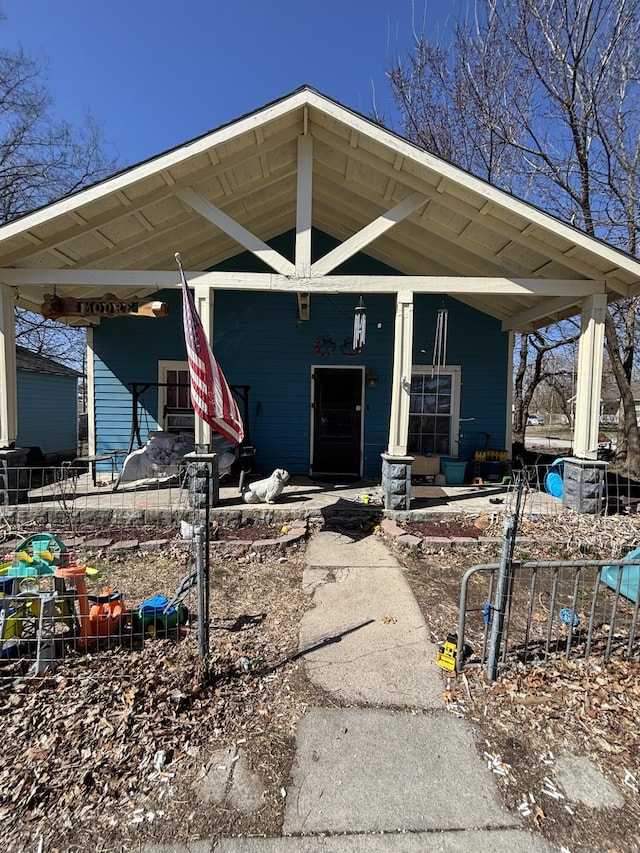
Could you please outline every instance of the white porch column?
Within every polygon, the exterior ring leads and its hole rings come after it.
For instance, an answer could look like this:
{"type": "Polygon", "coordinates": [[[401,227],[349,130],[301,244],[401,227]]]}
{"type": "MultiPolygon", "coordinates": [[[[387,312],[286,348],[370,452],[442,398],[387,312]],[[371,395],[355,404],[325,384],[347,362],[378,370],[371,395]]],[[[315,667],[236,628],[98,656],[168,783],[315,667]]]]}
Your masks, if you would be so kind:
{"type": "Polygon", "coordinates": [[[395,324],[394,351],[391,410],[388,449],[388,454],[392,456],[406,456],[409,421],[410,395],[410,385],[412,365],[413,330],[413,291],[401,291],[397,293],[395,324]]]}
{"type": "Polygon", "coordinates": [[[513,380],[515,337],[515,333],[511,330],[508,335],[508,344],[507,385],[506,415],[505,419],[506,427],[503,447],[507,449],[511,456],[511,448],[513,441],[513,399],[514,395],[513,380]]]}
{"type": "Polygon", "coordinates": [[[95,365],[94,342],[94,328],[88,325],[86,332],[87,372],[87,397],[86,401],[87,411],[87,453],[90,455],[96,455],[96,416],[95,405],[96,401],[95,394],[95,365]]]}
{"type": "Polygon", "coordinates": [[[576,394],[576,402],[574,436],[574,456],[579,459],[597,459],[601,387],[603,363],[604,328],[606,305],[606,295],[596,294],[584,299],[581,320],[581,332],[579,348],[576,394]]]}
{"type": "MultiPolygon", "coordinates": [[[[194,299],[197,311],[200,317],[208,341],[213,351],[214,318],[214,289],[206,286],[195,286],[194,291],[194,299]]],[[[195,420],[195,439],[196,445],[203,445],[209,447],[212,439],[212,427],[196,415],[195,420]]]]}
{"type": "Polygon", "coordinates": [[[17,437],[18,425],[17,402],[16,349],[14,311],[15,301],[13,289],[6,285],[1,285],[0,296],[0,442],[0,448],[8,448],[14,445],[17,437]]]}

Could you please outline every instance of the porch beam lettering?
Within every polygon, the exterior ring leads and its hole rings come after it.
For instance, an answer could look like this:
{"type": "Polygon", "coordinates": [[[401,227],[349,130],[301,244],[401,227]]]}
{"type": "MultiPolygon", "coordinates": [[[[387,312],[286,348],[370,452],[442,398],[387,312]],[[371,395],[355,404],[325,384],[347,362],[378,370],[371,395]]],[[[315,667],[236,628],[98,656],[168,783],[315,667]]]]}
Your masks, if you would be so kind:
{"type": "Polygon", "coordinates": [[[156,301],[140,302],[136,299],[128,300],[119,300],[114,294],[107,294],[90,299],[63,298],[50,294],[45,294],[40,310],[43,316],[52,319],[56,319],[60,317],[108,317],[131,316],[163,317],[168,315],[169,309],[166,302],[156,301]]]}
{"type": "Polygon", "coordinates": [[[364,248],[395,225],[405,219],[428,200],[423,193],[416,192],[363,228],[343,243],[314,263],[311,269],[313,275],[320,275],[327,274],[332,270],[364,248]]]}
{"type": "Polygon", "coordinates": [[[226,233],[242,246],[254,254],[270,267],[285,276],[295,275],[295,268],[293,264],[225,213],[219,208],[212,204],[190,188],[186,188],[177,192],[177,196],[186,205],[226,233]]]}

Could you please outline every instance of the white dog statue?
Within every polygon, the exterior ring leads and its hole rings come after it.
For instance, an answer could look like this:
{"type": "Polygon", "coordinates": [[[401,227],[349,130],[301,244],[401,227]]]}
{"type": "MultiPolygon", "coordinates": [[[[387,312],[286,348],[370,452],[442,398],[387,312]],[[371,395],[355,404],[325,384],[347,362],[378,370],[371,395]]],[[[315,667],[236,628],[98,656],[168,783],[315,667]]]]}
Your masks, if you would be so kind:
{"type": "Polygon", "coordinates": [[[270,504],[275,502],[275,500],[282,492],[289,479],[289,473],[283,469],[276,469],[268,478],[251,483],[247,490],[243,496],[245,502],[250,503],[258,503],[265,502],[270,504]]]}

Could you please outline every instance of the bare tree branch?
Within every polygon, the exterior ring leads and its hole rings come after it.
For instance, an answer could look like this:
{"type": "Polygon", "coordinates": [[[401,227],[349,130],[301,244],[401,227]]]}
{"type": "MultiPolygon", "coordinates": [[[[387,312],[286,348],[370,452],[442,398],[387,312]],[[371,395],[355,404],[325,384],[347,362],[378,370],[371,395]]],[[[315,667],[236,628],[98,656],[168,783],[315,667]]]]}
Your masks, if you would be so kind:
{"type": "MultiPolygon", "coordinates": [[[[464,10],[458,17],[447,41],[419,33],[408,56],[393,58],[387,74],[404,133],[423,147],[515,194],[531,200],[594,236],[637,256],[640,224],[640,52],[640,0],[475,0],[473,19],[464,10]]],[[[637,422],[630,383],[637,358],[638,306],[634,298],[609,309],[605,333],[608,358],[624,407],[619,457],[625,458],[631,473],[640,479],[640,451],[637,422]]],[[[520,340],[515,378],[514,435],[522,441],[535,386],[545,375],[543,364],[553,350],[533,335],[520,340]]]]}

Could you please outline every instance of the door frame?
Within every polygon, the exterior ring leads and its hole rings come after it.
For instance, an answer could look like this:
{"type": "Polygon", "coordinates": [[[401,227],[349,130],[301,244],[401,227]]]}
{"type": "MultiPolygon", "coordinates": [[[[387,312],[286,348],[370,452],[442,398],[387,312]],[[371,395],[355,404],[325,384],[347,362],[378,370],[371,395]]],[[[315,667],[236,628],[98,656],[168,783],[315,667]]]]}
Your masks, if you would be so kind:
{"type": "Polygon", "coordinates": [[[313,468],[315,433],[314,403],[315,399],[315,370],[344,370],[359,371],[361,375],[361,394],[360,431],[360,441],[358,465],[358,476],[363,477],[365,412],[366,407],[365,398],[366,385],[365,378],[365,366],[355,365],[340,365],[312,364],[310,370],[310,426],[309,475],[313,477],[313,468]]]}

